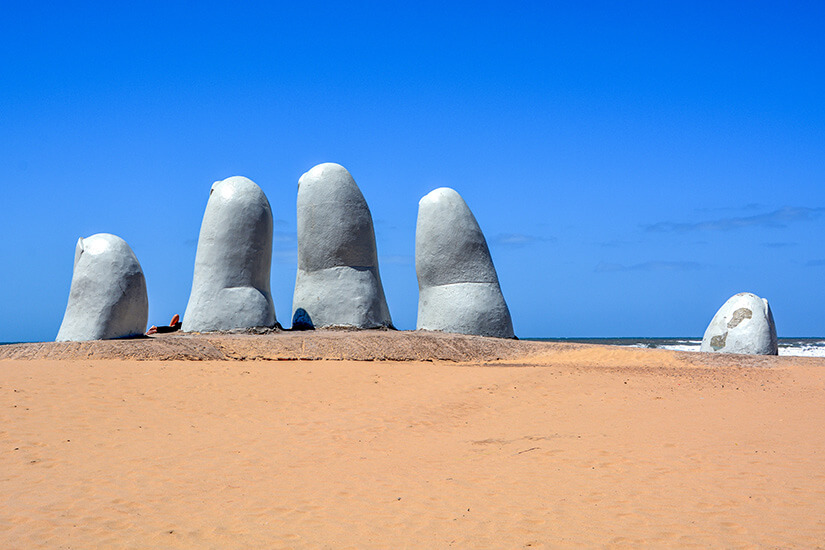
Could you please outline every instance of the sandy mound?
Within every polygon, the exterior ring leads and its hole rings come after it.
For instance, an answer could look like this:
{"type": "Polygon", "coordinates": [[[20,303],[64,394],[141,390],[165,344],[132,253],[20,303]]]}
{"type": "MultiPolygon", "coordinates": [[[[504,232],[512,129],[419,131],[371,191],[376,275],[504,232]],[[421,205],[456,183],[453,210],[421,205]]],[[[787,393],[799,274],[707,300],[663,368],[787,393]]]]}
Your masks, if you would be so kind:
{"type": "Polygon", "coordinates": [[[610,346],[524,341],[423,331],[357,330],[323,330],[299,332],[266,330],[258,333],[167,334],[138,339],[82,342],[57,342],[16,344],[0,346],[0,359],[101,360],[197,360],[297,360],[414,361],[440,361],[486,363],[506,363],[512,366],[546,363],[598,367],[629,367],[652,368],[666,366],[723,367],[766,367],[796,364],[821,364],[819,359],[694,353],[610,346]]]}
{"type": "Polygon", "coordinates": [[[280,360],[303,359],[420,361],[424,360],[467,361],[492,361],[526,356],[564,347],[559,345],[503,339],[419,331],[357,330],[323,330],[294,332],[288,331],[266,330],[261,333],[215,333],[199,334],[175,333],[136,339],[106,341],[29,343],[0,346],[0,359],[61,359],[186,360],[280,360]]]}

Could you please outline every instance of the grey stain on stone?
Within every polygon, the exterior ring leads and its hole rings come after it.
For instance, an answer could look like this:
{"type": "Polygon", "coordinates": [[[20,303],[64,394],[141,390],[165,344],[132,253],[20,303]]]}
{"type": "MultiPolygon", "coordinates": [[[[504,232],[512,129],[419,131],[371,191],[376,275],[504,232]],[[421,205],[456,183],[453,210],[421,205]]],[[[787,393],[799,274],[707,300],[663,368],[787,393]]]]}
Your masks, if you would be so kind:
{"type": "Polygon", "coordinates": [[[740,324],[744,319],[751,319],[753,315],[751,310],[747,308],[738,308],[733,314],[732,318],[728,321],[727,326],[729,328],[734,328],[740,324]]]}
{"type": "Polygon", "coordinates": [[[713,336],[711,339],[710,344],[714,351],[717,351],[725,347],[727,338],[728,332],[723,333],[725,334],[713,336]]]}
{"type": "Polygon", "coordinates": [[[750,293],[739,293],[727,300],[712,319],[705,332],[700,349],[705,352],[713,352],[764,355],[777,355],[778,348],[775,323],[768,301],[750,293]]]}

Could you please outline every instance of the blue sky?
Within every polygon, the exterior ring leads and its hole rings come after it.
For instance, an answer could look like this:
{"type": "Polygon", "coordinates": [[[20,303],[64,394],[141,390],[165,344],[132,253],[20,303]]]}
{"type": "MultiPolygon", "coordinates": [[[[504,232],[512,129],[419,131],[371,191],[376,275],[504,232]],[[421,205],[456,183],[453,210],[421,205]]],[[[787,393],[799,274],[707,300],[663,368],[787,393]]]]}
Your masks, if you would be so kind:
{"type": "Polygon", "coordinates": [[[295,206],[298,177],[318,162],[339,162],[351,171],[372,209],[386,294],[397,328],[414,329],[418,295],[413,256],[417,200],[435,187],[452,186],[465,198],[486,234],[518,336],[700,336],[718,307],[735,292],[750,291],[770,299],[780,336],[825,336],[825,4],[818,2],[663,2],[491,3],[340,3],[261,4],[209,3],[143,3],[121,6],[25,4],[6,6],[1,20],[0,159],[4,172],[0,202],[0,341],[52,340],[57,333],[68,296],[76,239],[100,232],[116,233],[131,245],[143,267],[149,289],[150,323],[159,324],[185,309],[190,290],[197,235],[212,182],[233,175],[246,175],[264,188],[276,217],[271,286],[279,321],[288,325],[296,267],[295,206]]]}

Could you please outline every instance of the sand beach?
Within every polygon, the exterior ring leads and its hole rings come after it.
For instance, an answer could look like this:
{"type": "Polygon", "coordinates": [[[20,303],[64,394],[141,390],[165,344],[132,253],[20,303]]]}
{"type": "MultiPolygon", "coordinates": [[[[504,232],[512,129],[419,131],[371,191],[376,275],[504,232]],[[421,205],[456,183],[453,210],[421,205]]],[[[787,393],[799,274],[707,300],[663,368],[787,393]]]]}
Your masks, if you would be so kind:
{"type": "Polygon", "coordinates": [[[0,548],[59,548],[825,548],[825,359],[728,355],[520,341],[432,333],[381,331],[317,331],[302,333],[199,335],[168,334],[140,340],[8,345],[0,349],[0,548]]]}

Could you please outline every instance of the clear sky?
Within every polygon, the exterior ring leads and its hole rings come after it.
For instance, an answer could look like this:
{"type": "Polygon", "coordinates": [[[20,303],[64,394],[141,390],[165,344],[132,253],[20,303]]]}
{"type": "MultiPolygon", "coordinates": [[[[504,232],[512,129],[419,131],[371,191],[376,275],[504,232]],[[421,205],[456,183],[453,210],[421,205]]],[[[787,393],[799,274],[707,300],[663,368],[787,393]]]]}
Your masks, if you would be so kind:
{"type": "Polygon", "coordinates": [[[383,282],[397,328],[414,329],[418,295],[413,254],[418,199],[437,186],[452,186],[464,197],[486,234],[518,336],[700,336],[718,307],[735,292],[750,291],[770,299],[780,336],[825,336],[825,2],[601,2],[471,3],[442,1],[393,3],[185,3],[12,3],[0,18],[0,164],[4,170],[0,202],[0,341],[52,340],[57,333],[68,297],[76,239],[100,232],[116,233],[131,245],[143,267],[149,290],[150,324],[160,324],[186,309],[199,229],[212,181],[235,175],[249,176],[266,192],[276,217],[271,286],[278,319],[288,327],[296,268],[295,207],[298,177],[318,162],[338,162],[350,170],[369,203],[374,218],[383,282]]]}

